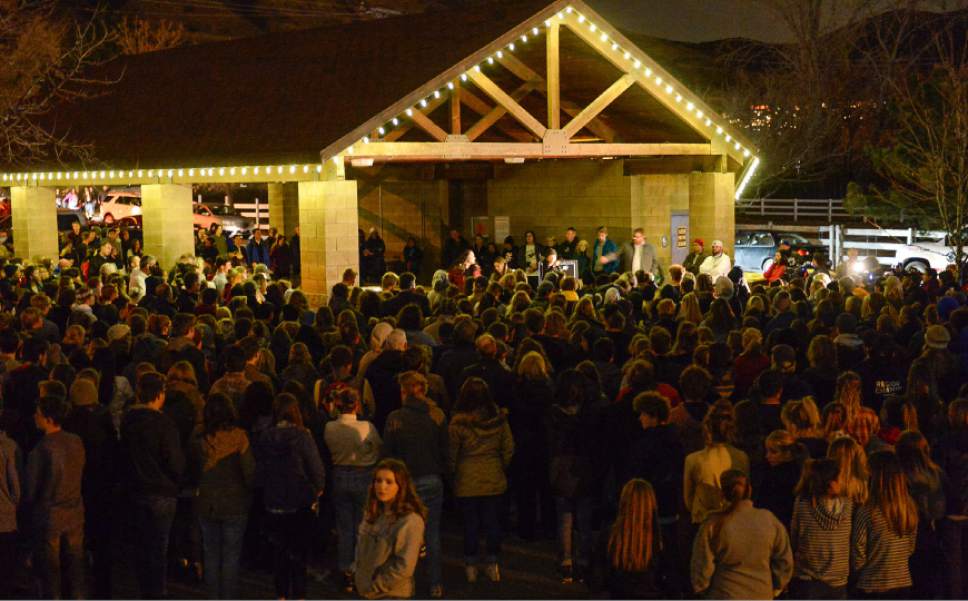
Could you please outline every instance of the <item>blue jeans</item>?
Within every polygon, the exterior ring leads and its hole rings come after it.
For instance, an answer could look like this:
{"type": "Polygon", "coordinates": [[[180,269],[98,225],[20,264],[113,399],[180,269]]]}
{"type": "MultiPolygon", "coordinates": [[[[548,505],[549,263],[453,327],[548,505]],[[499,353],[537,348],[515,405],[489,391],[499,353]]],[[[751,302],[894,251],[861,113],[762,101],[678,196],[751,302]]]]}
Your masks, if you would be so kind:
{"type": "Polygon", "coordinates": [[[240,561],[243,537],[248,519],[247,515],[240,516],[219,519],[213,518],[199,517],[199,525],[202,533],[204,556],[204,575],[211,599],[239,599],[239,583],[240,561]]]}
{"type": "Polygon", "coordinates": [[[557,517],[559,554],[559,561],[562,566],[572,565],[574,561],[580,567],[589,567],[593,542],[592,521],[592,501],[590,497],[569,498],[561,497],[555,497],[555,504],[557,517]],[[575,549],[573,530],[578,529],[578,545],[575,549]]]}
{"type": "Polygon", "coordinates": [[[440,526],[444,489],[443,482],[439,475],[427,475],[414,480],[416,492],[427,508],[428,512],[424,538],[427,550],[427,556],[428,574],[431,587],[442,584],[440,526]]]}
{"type": "Polygon", "coordinates": [[[483,525],[485,531],[486,543],[486,550],[485,563],[496,563],[501,549],[502,537],[501,523],[498,513],[498,509],[502,498],[501,494],[492,496],[462,497],[458,499],[463,518],[465,564],[470,565],[477,565],[478,559],[480,530],[483,525]]]}
{"type": "Polygon", "coordinates": [[[338,541],[338,566],[340,570],[346,572],[350,569],[355,558],[355,547],[358,528],[361,521],[369,487],[372,479],[372,470],[351,468],[336,465],[333,476],[333,493],[332,500],[337,521],[338,541]]]}
{"type": "Polygon", "coordinates": [[[140,590],[143,598],[152,599],[166,598],[167,593],[167,559],[169,539],[175,515],[177,499],[173,497],[166,497],[145,495],[133,497],[133,516],[137,539],[137,569],[140,590]]]}

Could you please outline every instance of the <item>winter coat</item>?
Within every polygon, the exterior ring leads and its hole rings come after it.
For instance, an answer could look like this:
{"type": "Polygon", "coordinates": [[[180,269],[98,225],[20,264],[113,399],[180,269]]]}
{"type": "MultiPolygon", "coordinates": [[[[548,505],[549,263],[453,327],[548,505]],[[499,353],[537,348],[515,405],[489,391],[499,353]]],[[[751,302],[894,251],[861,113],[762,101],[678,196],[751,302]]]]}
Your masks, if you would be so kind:
{"type": "Polygon", "coordinates": [[[576,411],[572,412],[555,404],[548,413],[547,426],[547,446],[550,455],[549,468],[549,476],[552,494],[557,497],[576,498],[589,496],[594,491],[595,471],[593,456],[596,449],[596,438],[595,423],[589,423],[588,417],[576,411]]]}
{"type": "Polygon", "coordinates": [[[181,480],[185,467],[185,457],[177,428],[172,419],[163,413],[145,405],[135,404],[124,415],[121,426],[121,455],[124,461],[124,479],[127,490],[130,494],[169,497],[177,497],[181,480]]]}
{"type": "Polygon", "coordinates": [[[650,482],[655,491],[659,517],[674,517],[678,515],[682,488],[682,479],[685,457],[682,439],[676,425],[664,424],[646,429],[632,448],[629,464],[630,472],[623,482],[635,477],[642,478],[650,482]]]}
{"type": "Polygon", "coordinates": [[[319,493],[324,490],[326,479],[325,470],[316,445],[309,430],[285,422],[281,422],[274,427],[264,432],[260,440],[260,459],[263,463],[261,471],[264,485],[264,503],[269,512],[290,513],[309,508],[315,501],[319,493]]]}
{"type": "Polygon", "coordinates": [[[414,597],[414,575],[424,537],[425,523],[418,513],[410,513],[400,517],[384,514],[371,523],[364,519],[360,524],[358,533],[355,560],[353,568],[356,587],[361,597],[368,599],[380,599],[384,598],[405,599],[414,597]]]}
{"type": "Polygon", "coordinates": [[[451,421],[448,432],[449,438],[448,465],[454,476],[454,494],[458,497],[490,496],[503,494],[507,488],[506,472],[515,450],[515,443],[508,423],[503,413],[487,417],[477,414],[458,413],[451,421]]]}
{"type": "Polygon", "coordinates": [[[199,516],[212,519],[228,518],[247,515],[251,504],[251,490],[254,480],[256,466],[253,451],[246,432],[238,427],[227,430],[220,430],[209,436],[201,435],[194,438],[192,447],[193,469],[197,476],[198,494],[195,498],[195,507],[199,516]]]}

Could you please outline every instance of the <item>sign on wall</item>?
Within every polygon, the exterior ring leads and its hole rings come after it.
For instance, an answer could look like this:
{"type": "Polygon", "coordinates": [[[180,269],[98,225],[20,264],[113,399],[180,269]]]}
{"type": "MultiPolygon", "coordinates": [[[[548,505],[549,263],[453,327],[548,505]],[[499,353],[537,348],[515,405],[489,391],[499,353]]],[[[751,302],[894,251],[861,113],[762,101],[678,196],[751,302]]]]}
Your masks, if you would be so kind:
{"type": "Polygon", "coordinates": [[[503,242],[506,237],[510,235],[510,218],[507,216],[497,216],[493,218],[494,220],[494,240],[499,244],[503,242]]]}

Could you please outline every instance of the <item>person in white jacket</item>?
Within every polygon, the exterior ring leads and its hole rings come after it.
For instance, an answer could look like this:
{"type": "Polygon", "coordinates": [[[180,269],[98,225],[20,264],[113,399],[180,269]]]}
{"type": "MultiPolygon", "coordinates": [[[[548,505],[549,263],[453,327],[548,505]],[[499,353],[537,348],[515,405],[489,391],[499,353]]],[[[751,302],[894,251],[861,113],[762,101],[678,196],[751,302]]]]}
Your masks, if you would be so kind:
{"type": "Polygon", "coordinates": [[[709,274],[714,282],[721,276],[726,277],[730,271],[732,266],[730,257],[724,251],[722,240],[714,240],[712,243],[712,254],[704,259],[699,269],[700,274],[709,274]]]}

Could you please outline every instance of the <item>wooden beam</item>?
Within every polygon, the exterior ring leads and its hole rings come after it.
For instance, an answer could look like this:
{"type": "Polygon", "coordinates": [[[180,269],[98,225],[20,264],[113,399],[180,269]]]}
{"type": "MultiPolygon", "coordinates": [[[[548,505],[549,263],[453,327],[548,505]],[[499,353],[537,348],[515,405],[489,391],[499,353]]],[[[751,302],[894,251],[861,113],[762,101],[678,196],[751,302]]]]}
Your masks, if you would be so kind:
{"type": "MultiPolygon", "coordinates": [[[[545,79],[515,56],[507,52],[499,61],[502,65],[523,81],[533,81],[538,84],[537,91],[543,94],[547,94],[545,79]]],[[[610,143],[615,141],[617,134],[615,130],[597,117],[591,121],[586,127],[600,138],[610,143]]],[[[560,98],[561,111],[573,118],[580,113],[582,109],[579,105],[564,98],[560,98]]]]}
{"type": "Polygon", "coordinates": [[[540,139],[544,137],[547,128],[542,124],[487,76],[475,69],[469,70],[469,76],[474,84],[497,103],[505,108],[508,112],[512,116],[540,139]]]}
{"type": "Polygon", "coordinates": [[[707,156],[711,154],[711,147],[709,143],[637,144],[565,144],[559,151],[547,152],[543,143],[483,142],[398,142],[394,143],[373,142],[358,147],[352,159],[372,159],[378,161],[442,161],[569,158],[605,158],[667,156],[707,156]]]}
{"type": "MultiPolygon", "coordinates": [[[[698,119],[686,109],[687,101],[683,98],[677,103],[675,93],[689,92],[684,85],[673,77],[660,66],[647,58],[646,63],[652,70],[652,78],[647,78],[642,70],[633,70],[630,74],[634,76],[638,85],[687,125],[704,137],[715,142],[717,137],[713,130],[706,127],[703,120],[698,119]],[[665,88],[670,84],[676,92],[667,93],[665,88]],[[654,77],[661,77],[661,85],[655,84],[654,77]]],[[[591,32],[588,27],[574,25],[570,21],[566,21],[567,27],[601,56],[610,62],[621,71],[629,73],[630,66],[622,54],[611,51],[612,43],[617,43],[626,48],[634,48],[634,45],[617,31],[607,31],[609,41],[603,42],[599,34],[591,32]]],[[[688,94],[695,106],[701,109],[705,115],[720,123],[724,124],[725,120],[693,94],[688,94]]],[[[730,144],[725,150],[727,154],[739,162],[744,163],[747,159],[730,144]]],[[[745,137],[730,128],[730,134],[749,150],[754,148],[745,137]]],[[[604,22],[586,8],[586,16],[599,22],[604,22]]]]}
{"type": "Polygon", "coordinates": [[[546,33],[547,85],[548,129],[560,129],[560,71],[559,48],[559,25],[557,20],[553,20],[546,33]]]}
{"type": "MultiPolygon", "coordinates": [[[[469,129],[467,130],[466,135],[469,141],[473,142],[504,116],[507,112],[503,106],[498,105],[486,114],[469,129]]],[[[526,82],[513,92],[511,96],[516,102],[521,100],[534,90],[534,85],[530,82],[526,82]]]]}
{"type": "MultiPolygon", "coordinates": [[[[470,109],[483,117],[491,113],[495,109],[488,104],[473,93],[470,89],[466,87],[462,89],[462,103],[470,109]]],[[[526,143],[534,141],[534,137],[526,131],[522,129],[508,126],[498,120],[496,127],[509,137],[518,142],[526,143]]]]}
{"type": "Polygon", "coordinates": [[[448,134],[428,117],[423,113],[418,111],[414,111],[411,118],[415,124],[426,132],[432,137],[439,142],[443,142],[446,141],[448,134]]]}
{"type": "Polygon", "coordinates": [[[457,81],[451,95],[450,105],[451,109],[451,135],[461,135],[462,131],[461,124],[461,88],[460,81],[457,81]]]}
{"type": "Polygon", "coordinates": [[[602,112],[606,108],[635,83],[635,77],[627,73],[621,77],[586,107],[567,124],[564,129],[566,136],[570,139],[602,112]]]}
{"type": "MultiPolygon", "coordinates": [[[[393,142],[400,139],[411,130],[414,124],[411,122],[404,122],[398,127],[392,130],[385,135],[382,140],[388,142],[393,142]]],[[[415,107],[414,112],[421,110],[424,115],[430,115],[445,102],[447,102],[447,98],[443,97],[428,101],[428,106],[422,109],[415,107]]],[[[375,134],[370,136],[373,140],[379,138],[375,134]]]]}

